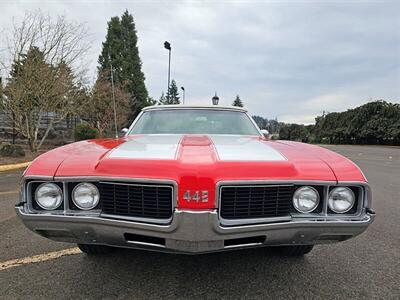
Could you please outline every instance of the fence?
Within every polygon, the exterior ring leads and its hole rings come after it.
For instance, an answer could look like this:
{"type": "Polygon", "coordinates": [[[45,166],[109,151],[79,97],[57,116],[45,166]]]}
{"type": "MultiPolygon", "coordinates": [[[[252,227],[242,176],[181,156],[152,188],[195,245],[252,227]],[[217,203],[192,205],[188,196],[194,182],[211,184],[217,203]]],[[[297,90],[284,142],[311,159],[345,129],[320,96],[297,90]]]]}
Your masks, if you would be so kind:
{"type": "MultiPolygon", "coordinates": [[[[71,116],[64,119],[64,120],[53,125],[52,134],[53,138],[65,138],[72,133],[76,125],[82,121],[80,117],[76,116],[71,116]]],[[[13,141],[16,139],[24,139],[19,135],[18,135],[13,125],[12,119],[12,115],[7,114],[3,112],[4,113],[0,113],[0,141],[13,141]]],[[[41,121],[39,127],[39,133],[47,129],[52,120],[57,116],[53,113],[47,113],[42,116],[41,121]]]]}

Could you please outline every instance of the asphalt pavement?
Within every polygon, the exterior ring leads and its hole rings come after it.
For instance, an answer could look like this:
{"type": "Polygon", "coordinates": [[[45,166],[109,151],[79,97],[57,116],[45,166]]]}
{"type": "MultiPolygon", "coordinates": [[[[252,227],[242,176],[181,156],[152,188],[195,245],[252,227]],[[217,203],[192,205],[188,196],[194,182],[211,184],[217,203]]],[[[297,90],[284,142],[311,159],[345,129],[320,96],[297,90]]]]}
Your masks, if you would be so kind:
{"type": "Polygon", "coordinates": [[[107,256],[89,257],[75,250],[59,251],[76,247],[72,244],[53,242],[32,233],[24,227],[16,216],[13,208],[18,199],[19,179],[22,172],[0,173],[0,265],[15,259],[25,259],[8,268],[0,269],[0,299],[18,299],[123,298],[137,299],[170,298],[186,299],[190,298],[227,299],[260,298],[311,299],[377,298],[382,299],[400,299],[400,148],[367,146],[328,146],[333,150],[347,156],[359,165],[369,180],[373,190],[373,207],[377,213],[375,221],[362,235],[341,243],[316,246],[312,252],[303,258],[291,258],[279,256],[264,248],[193,256],[166,254],[133,250],[120,250],[107,256]]]}

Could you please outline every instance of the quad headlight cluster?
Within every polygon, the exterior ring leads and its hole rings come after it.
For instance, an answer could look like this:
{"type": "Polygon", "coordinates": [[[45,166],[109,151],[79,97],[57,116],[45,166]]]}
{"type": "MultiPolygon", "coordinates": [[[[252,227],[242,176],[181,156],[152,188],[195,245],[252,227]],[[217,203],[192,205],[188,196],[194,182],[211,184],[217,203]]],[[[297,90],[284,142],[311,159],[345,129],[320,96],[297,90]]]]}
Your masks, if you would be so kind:
{"type": "MultiPolygon", "coordinates": [[[[42,183],[36,188],[35,195],[35,200],[39,207],[45,210],[55,210],[60,207],[63,202],[63,192],[59,185],[52,183],[42,183]]],[[[71,195],[72,201],[76,207],[82,210],[89,210],[94,208],[98,205],[100,198],[100,194],[97,188],[94,184],[90,183],[78,183],[73,189],[71,195]]]]}
{"type": "Polygon", "coordinates": [[[75,187],[72,192],[72,198],[73,202],[76,206],[82,210],[88,210],[92,209],[97,206],[99,202],[100,196],[99,192],[96,186],[90,183],[81,183],[76,186],[75,187]]]}
{"type": "Polygon", "coordinates": [[[293,198],[293,204],[296,210],[302,213],[309,213],[315,210],[318,206],[320,199],[319,193],[318,192],[315,188],[308,186],[304,186],[299,188],[295,191],[293,198]]]}
{"type": "Polygon", "coordinates": [[[36,201],[39,207],[46,210],[54,210],[58,208],[61,204],[63,201],[63,194],[61,189],[57,184],[51,183],[43,183],[36,189],[35,196],[36,201]]]}
{"type": "Polygon", "coordinates": [[[333,212],[338,213],[345,213],[349,211],[354,206],[355,202],[355,196],[353,192],[350,188],[344,187],[336,187],[329,193],[328,202],[328,206],[333,212]]]}
{"type": "MultiPolygon", "coordinates": [[[[354,192],[350,188],[346,187],[337,187],[330,190],[328,197],[328,206],[331,211],[338,214],[342,214],[350,211],[353,207],[356,201],[354,192]]],[[[296,210],[301,213],[311,213],[315,211],[319,205],[320,201],[320,195],[318,191],[313,187],[309,186],[303,186],[298,188],[295,192],[293,196],[293,205],[296,210]]]]}

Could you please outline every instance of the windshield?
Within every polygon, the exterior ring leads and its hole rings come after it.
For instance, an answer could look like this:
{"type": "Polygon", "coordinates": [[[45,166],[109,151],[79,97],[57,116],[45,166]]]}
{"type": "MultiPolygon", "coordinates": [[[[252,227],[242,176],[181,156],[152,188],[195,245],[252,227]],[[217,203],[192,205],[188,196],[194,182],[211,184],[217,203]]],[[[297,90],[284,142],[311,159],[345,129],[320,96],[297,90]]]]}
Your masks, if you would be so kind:
{"type": "Polygon", "coordinates": [[[128,134],[212,134],[235,135],[260,135],[258,130],[250,119],[246,113],[237,111],[202,109],[173,109],[169,110],[157,110],[144,112],[128,134]]]}

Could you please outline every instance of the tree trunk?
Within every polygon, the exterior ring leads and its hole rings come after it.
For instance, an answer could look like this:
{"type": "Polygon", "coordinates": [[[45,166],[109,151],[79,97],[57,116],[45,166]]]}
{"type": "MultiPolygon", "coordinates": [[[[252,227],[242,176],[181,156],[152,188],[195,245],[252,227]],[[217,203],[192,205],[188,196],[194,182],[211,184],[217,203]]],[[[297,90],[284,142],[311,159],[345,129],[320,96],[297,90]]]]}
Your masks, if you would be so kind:
{"type": "Polygon", "coordinates": [[[31,152],[35,153],[37,150],[35,146],[35,141],[30,138],[28,138],[28,144],[31,151],[31,152]]]}
{"type": "Polygon", "coordinates": [[[53,122],[54,123],[52,119],[49,124],[39,144],[37,147],[37,149],[38,151],[47,137],[49,133],[53,126],[53,122]]]}

